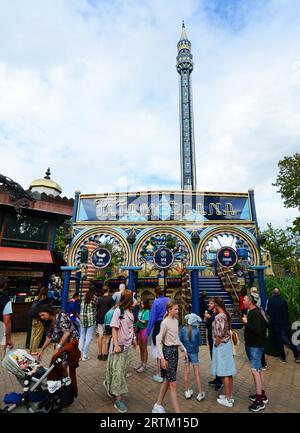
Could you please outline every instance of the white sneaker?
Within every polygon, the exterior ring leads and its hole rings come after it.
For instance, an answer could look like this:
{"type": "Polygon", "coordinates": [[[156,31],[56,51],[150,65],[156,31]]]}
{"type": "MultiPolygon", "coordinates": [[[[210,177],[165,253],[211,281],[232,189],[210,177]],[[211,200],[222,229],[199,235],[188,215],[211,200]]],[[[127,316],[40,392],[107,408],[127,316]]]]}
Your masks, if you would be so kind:
{"type": "Polygon", "coordinates": [[[186,399],[190,399],[191,398],[193,394],[193,390],[191,389],[187,389],[189,390],[185,391],[185,397],[186,399]]]}
{"type": "Polygon", "coordinates": [[[143,364],[142,363],[134,367],[135,370],[137,370],[141,368],[143,364]]]}
{"type": "Polygon", "coordinates": [[[161,405],[157,405],[159,404],[155,403],[152,409],[152,413],[166,413],[164,407],[161,405]]]}
{"type": "Polygon", "coordinates": [[[145,371],[145,367],[143,365],[139,367],[136,371],[137,373],[141,373],[145,371]]]}
{"type": "Polygon", "coordinates": [[[154,375],[153,377],[152,375],[152,379],[157,382],[162,383],[164,381],[162,377],[158,375],[154,375]]]}
{"type": "Polygon", "coordinates": [[[84,361],[86,361],[90,359],[87,355],[87,357],[83,356],[81,360],[84,361]]]}
{"type": "MultiPolygon", "coordinates": [[[[222,395],[224,394],[220,395],[217,397],[220,399],[226,399],[226,395],[222,395]]],[[[234,398],[231,397],[230,402],[231,400],[233,404],[234,402],[234,398]]]]}
{"type": "Polygon", "coordinates": [[[198,401],[203,401],[201,400],[205,399],[205,392],[201,392],[203,393],[199,393],[196,398],[198,401]]]}
{"type": "Polygon", "coordinates": [[[219,404],[227,407],[233,407],[233,403],[234,403],[233,399],[229,399],[229,401],[226,397],[223,399],[219,399],[218,397],[217,401],[219,404]]]}

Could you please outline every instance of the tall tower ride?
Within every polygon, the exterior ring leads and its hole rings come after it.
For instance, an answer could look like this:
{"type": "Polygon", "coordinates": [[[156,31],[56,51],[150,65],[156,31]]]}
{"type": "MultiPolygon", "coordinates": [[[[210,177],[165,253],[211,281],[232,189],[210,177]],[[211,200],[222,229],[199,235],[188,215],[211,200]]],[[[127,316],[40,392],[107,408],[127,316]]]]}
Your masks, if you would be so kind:
{"type": "Polygon", "coordinates": [[[178,54],[176,59],[177,61],[176,65],[180,78],[180,146],[181,168],[181,188],[184,190],[196,190],[196,170],[195,151],[194,128],[192,101],[191,74],[193,70],[193,57],[191,53],[191,43],[188,39],[184,23],[183,21],[182,27],[182,31],[180,39],[177,45],[178,54]]]}

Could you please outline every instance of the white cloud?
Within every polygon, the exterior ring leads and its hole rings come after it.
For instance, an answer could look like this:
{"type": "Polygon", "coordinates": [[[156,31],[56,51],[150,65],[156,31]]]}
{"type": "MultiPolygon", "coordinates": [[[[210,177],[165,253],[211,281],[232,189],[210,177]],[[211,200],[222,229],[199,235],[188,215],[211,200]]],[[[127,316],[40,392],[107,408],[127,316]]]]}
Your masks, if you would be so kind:
{"type": "MultiPolygon", "coordinates": [[[[298,2],[276,0],[253,3],[245,1],[237,15],[233,8],[216,13],[216,9],[207,7],[208,1],[189,0],[174,4],[172,0],[158,1],[118,0],[114,1],[54,0],[13,0],[1,3],[0,32],[0,126],[1,172],[27,187],[34,178],[41,177],[48,166],[52,169],[53,178],[62,185],[65,195],[72,196],[76,188],[88,193],[119,189],[119,178],[125,179],[129,189],[148,189],[152,186],[180,188],[178,92],[178,79],[175,67],[176,45],[179,38],[181,19],[185,19],[194,57],[193,88],[198,189],[222,191],[245,191],[254,187],[258,218],[262,227],[268,220],[279,226],[286,224],[286,218],[295,218],[296,210],[286,210],[271,184],[275,181],[278,160],[299,150],[300,123],[299,36],[300,7],[298,2]]],[[[220,0],[209,3],[217,5],[220,0]]]]}

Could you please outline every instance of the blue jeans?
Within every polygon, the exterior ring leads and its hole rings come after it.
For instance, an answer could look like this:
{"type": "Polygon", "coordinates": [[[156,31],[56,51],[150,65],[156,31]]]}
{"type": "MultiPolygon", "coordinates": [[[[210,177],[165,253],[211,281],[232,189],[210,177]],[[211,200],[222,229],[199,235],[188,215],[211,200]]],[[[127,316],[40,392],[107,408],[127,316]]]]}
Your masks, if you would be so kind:
{"type": "Polygon", "coordinates": [[[81,350],[82,357],[87,357],[88,355],[89,346],[90,346],[93,336],[93,334],[95,326],[93,325],[94,326],[86,327],[80,327],[80,331],[79,348],[80,352],[81,350]]]}
{"type": "Polygon", "coordinates": [[[245,348],[247,356],[250,361],[252,370],[261,371],[262,369],[262,357],[264,352],[264,348],[255,347],[245,346],[245,348]]]}

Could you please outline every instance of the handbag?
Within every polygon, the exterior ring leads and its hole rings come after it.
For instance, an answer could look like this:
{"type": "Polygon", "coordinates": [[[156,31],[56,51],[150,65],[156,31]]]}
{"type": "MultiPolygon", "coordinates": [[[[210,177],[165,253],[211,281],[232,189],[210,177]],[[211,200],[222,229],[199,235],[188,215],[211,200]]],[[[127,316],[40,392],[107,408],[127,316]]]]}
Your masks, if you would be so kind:
{"type": "Polygon", "coordinates": [[[231,338],[234,345],[235,346],[239,343],[239,339],[237,333],[235,331],[231,330],[231,338]]]}

